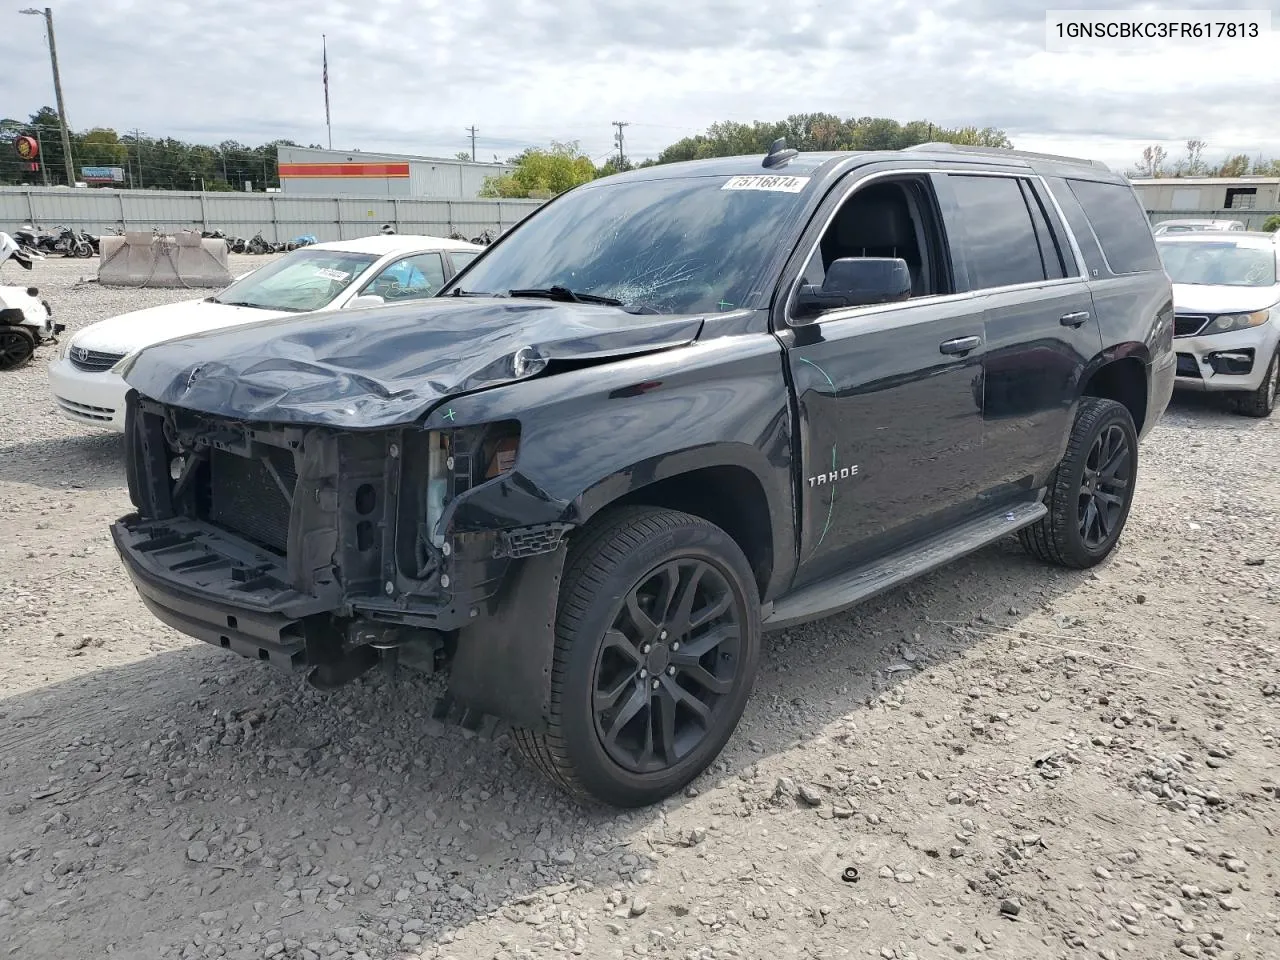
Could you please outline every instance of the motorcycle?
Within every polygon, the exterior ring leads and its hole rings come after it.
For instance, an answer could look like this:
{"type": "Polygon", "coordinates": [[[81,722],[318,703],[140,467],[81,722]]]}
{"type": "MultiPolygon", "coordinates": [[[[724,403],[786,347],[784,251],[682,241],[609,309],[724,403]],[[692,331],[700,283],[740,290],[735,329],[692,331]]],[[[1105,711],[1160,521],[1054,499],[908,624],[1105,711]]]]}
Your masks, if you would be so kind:
{"type": "MultiPolygon", "coordinates": [[[[40,298],[37,287],[0,286],[0,370],[18,369],[30,361],[38,344],[48,342],[57,343],[57,335],[65,329],[65,325],[52,323],[52,310],[47,301],[40,298]]],[[[33,258],[9,234],[0,232],[0,268],[11,259],[26,270],[32,270],[33,258]]]]}
{"type": "Polygon", "coordinates": [[[64,257],[86,258],[93,255],[93,246],[86,237],[71,228],[60,225],[53,234],[47,235],[52,238],[48,248],[49,252],[61,253],[64,257]]]}

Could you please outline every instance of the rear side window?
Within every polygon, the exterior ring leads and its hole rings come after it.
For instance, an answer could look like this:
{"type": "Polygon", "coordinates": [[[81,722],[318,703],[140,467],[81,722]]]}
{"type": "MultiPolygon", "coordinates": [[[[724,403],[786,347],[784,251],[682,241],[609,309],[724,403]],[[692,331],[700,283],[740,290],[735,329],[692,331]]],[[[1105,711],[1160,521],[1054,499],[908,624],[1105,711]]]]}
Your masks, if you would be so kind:
{"type": "Polygon", "coordinates": [[[1089,219],[1111,272],[1119,275],[1162,270],[1161,263],[1148,219],[1132,190],[1127,186],[1119,184],[1068,179],[1067,184],[1089,219]]]}
{"type": "Polygon", "coordinates": [[[949,179],[963,224],[963,235],[972,289],[982,289],[1045,281],[1047,277],[1036,230],[1018,179],[1009,177],[961,175],[950,175],[949,179]]]}

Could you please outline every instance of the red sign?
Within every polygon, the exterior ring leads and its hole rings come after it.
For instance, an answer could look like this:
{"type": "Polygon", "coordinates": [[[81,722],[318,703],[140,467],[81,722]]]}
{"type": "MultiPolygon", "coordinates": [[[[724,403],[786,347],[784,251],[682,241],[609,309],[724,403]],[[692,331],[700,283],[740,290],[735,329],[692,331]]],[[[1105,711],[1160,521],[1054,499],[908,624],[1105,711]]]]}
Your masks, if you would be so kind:
{"type": "Polygon", "coordinates": [[[282,163],[277,166],[280,178],[409,178],[409,164],[405,162],[375,163],[345,162],[334,163],[282,163]]]}
{"type": "Polygon", "coordinates": [[[33,137],[26,135],[15,137],[14,145],[18,156],[26,160],[33,160],[39,155],[39,148],[38,141],[33,137]]]}

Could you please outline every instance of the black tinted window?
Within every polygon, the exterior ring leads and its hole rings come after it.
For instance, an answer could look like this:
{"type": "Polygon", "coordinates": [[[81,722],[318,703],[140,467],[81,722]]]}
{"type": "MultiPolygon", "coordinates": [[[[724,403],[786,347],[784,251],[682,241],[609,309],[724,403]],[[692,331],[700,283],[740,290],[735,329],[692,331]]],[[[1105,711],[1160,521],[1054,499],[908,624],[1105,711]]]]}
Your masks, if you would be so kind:
{"type": "Polygon", "coordinates": [[[1032,220],[1017,180],[1013,178],[952,175],[950,179],[964,226],[965,250],[972,286],[979,289],[1042,281],[1046,276],[1032,220]]]}
{"type": "Polygon", "coordinates": [[[1088,217],[1112,272],[1122,274],[1162,270],[1161,263],[1148,219],[1132,190],[1127,185],[1068,179],[1068,185],[1088,217]]]}
{"type": "Polygon", "coordinates": [[[1041,256],[1046,278],[1057,279],[1065,277],[1064,262],[1054,235],[1050,229],[1046,213],[1030,181],[1022,181],[1024,198],[1030,212],[1040,247],[1041,256]]]}

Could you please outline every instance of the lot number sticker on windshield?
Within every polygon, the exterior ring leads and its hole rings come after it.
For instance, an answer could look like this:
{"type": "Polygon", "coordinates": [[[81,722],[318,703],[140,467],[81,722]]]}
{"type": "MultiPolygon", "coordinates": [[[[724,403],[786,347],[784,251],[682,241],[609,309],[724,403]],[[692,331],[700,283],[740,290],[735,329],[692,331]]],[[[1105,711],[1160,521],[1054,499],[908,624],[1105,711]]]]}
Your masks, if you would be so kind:
{"type": "Polygon", "coordinates": [[[732,177],[722,186],[722,190],[755,190],[794,193],[800,192],[809,181],[809,177],[766,175],[744,175],[732,177]]]}
{"type": "Polygon", "coordinates": [[[319,276],[331,280],[341,282],[347,280],[350,275],[346,272],[330,268],[319,268],[314,272],[319,276]]]}

